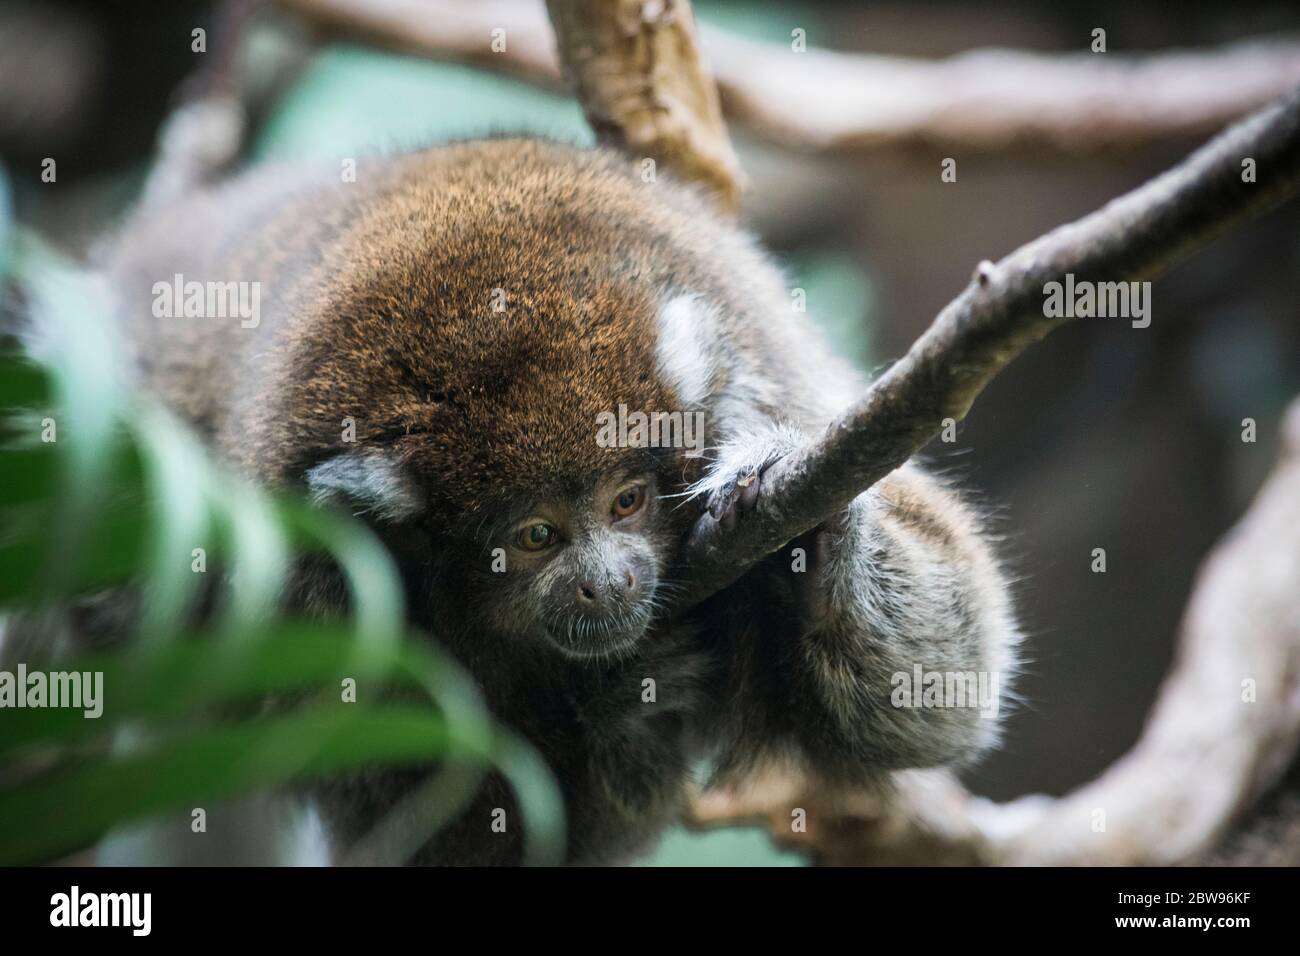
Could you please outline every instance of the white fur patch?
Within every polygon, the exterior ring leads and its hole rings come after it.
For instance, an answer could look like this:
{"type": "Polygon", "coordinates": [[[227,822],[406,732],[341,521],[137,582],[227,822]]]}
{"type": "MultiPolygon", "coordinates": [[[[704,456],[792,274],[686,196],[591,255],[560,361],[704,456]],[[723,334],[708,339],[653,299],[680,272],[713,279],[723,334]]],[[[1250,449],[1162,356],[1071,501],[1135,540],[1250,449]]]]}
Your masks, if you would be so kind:
{"type": "Polygon", "coordinates": [[[708,395],[716,366],[716,337],[717,311],[699,296],[691,294],[680,294],[666,302],[659,310],[660,331],[656,359],[659,373],[675,390],[684,406],[690,407],[702,404],[708,395]]]}
{"type": "Polygon", "coordinates": [[[329,502],[359,506],[363,513],[371,513],[384,520],[395,521],[412,517],[423,508],[418,490],[394,463],[381,455],[343,454],[316,465],[307,472],[306,479],[313,503],[321,504],[329,502]]]}
{"type": "Polygon", "coordinates": [[[763,420],[756,423],[743,423],[732,431],[720,445],[709,450],[711,462],[705,474],[687,489],[691,497],[710,497],[721,492],[739,478],[753,473],[800,447],[804,439],[803,435],[791,425],[763,420]]]}

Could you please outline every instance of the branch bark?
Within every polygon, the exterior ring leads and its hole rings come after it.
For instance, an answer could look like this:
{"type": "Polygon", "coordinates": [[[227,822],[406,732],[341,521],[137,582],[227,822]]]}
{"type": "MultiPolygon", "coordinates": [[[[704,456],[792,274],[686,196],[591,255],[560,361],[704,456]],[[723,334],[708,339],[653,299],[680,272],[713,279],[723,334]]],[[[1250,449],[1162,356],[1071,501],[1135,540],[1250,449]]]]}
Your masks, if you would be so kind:
{"type": "Polygon", "coordinates": [[[1149,280],[1234,225],[1277,204],[1300,191],[1300,89],[1224,132],[1172,169],[1078,221],[1062,226],[995,263],[981,262],[966,290],[946,307],[905,356],[886,371],[821,437],[769,467],[763,478],[764,492],[753,512],[729,531],[705,513],[685,553],[687,589],[680,606],[688,607],[721,589],[762,558],[846,507],[859,494],[907,460],[941,431],[945,419],[962,420],[983,388],[1014,358],[1069,318],[1045,315],[1045,285],[1073,275],[1076,281],[1107,282],[1149,280]],[[1254,160],[1258,181],[1243,181],[1243,160],[1254,160]]]}
{"type": "Polygon", "coordinates": [[[544,6],[536,0],[362,0],[274,0],[277,7],[306,24],[344,38],[365,41],[378,46],[433,58],[453,59],[496,70],[556,89],[564,87],[556,45],[544,6]],[[494,30],[504,30],[505,50],[493,50],[494,30]]]}
{"type": "Polygon", "coordinates": [[[743,791],[705,793],[697,798],[687,820],[699,828],[765,822],[776,841],[805,850],[824,864],[1163,865],[1192,861],[1214,848],[1227,831],[1284,772],[1300,748],[1300,546],[1300,400],[1296,400],[1284,420],[1280,461],[1239,524],[1223,539],[1203,564],[1184,618],[1176,659],[1138,744],[1098,778],[1062,798],[1026,797],[1001,806],[970,795],[945,771],[912,771],[894,774],[892,790],[838,794],[780,769],[755,778],[743,791]],[[807,832],[790,833],[791,810],[797,806],[807,811],[807,832]]]}
{"type": "MultiPolygon", "coordinates": [[[[816,151],[860,151],[925,147],[971,151],[1037,145],[1073,153],[1165,142],[1177,136],[1205,136],[1300,84],[1300,44],[1293,38],[1242,41],[1218,49],[1132,54],[1046,54],[1000,49],[974,50],[942,60],[833,52],[811,48],[797,54],[788,46],[750,40],[704,24],[698,36],[719,90],[724,115],[770,140],[795,148],[816,151]]],[[[280,0],[279,6],[303,20],[348,36],[422,55],[461,60],[561,89],[560,66],[543,7],[529,0],[280,0]],[[499,53],[491,48],[493,29],[505,29],[508,43],[499,53]]]]}
{"type": "Polygon", "coordinates": [[[1292,40],[1248,40],[1209,50],[1179,50],[1141,54],[1045,53],[993,48],[968,51],[942,60],[842,53],[811,49],[802,54],[707,28],[701,38],[712,63],[727,117],[771,140],[797,149],[842,152],[929,147],[963,152],[1037,146],[1069,153],[1092,152],[1210,134],[1300,84],[1300,45],[1292,40]]]}
{"type": "Polygon", "coordinates": [[[739,209],[742,176],[722,117],[716,87],[702,64],[689,0],[546,0],[562,61],[590,124],[600,140],[633,156],[648,156],[684,180],[705,184],[730,213],[739,209]]]}

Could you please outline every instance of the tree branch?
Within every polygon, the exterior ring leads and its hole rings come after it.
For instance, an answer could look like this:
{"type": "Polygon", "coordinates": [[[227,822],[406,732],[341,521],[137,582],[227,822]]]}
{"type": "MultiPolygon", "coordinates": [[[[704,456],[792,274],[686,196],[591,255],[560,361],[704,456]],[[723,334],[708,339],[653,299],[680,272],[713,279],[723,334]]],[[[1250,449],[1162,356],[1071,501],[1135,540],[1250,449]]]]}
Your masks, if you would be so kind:
{"type": "MultiPolygon", "coordinates": [[[[797,54],[790,47],[747,39],[704,24],[698,32],[728,118],[775,142],[798,149],[848,151],[933,147],[951,150],[996,150],[1036,144],[1068,152],[1094,151],[1208,134],[1300,84],[1300,45],[1293,38],[1243,41],[1218,49],[1132,54],[1046,54],[1000,49],[973,50],[942,60],[834,52],[812,48],[797,54]]],[[[426,56],[458,59],[556,88],[563,86],[559,63],[542,4],[525,0],[278,0],[279,6],[306,21],[352,37],[426,56]],[[493,29],[506,30],[506,49],[492,50],[493,29]]]]}
{"type": "Polygon", "coordinates": [[[546,0],[562,60],[590,124],[600,139],[632,156],[649,156],[684,180],[706,184],[729,212],[739,209],[742,175],[722,117],[715,85],[702,66],[689,0],[546,0]]]}
{"type": "Polygon", "coordinates": [[[1045,285],[1072,274],[1077,281],[1112,282],[1150,279],[1234,225],[1293,196],[1300,187],[1300,94],[1299,90],[1225,131],[1174,168],[1092,214],[1029,243],[995,264],[981,262],[968,288],[947,306],[903,358],[893,365],[821,437],[771,466],[763,477],[764,490],[754,511],[728,531],[706,513],[702,516],[686,552],[688,589],[681,606],[689,606],[726,586],[758,560],[847,506],[853,499],[917,452],[941,430],[945,419],[961,420],[987,383],[1026,348],[1069,319],[1045,316],[1045,285]],[[1258,182],[1243,182],[1243,159],[1255,160],[1258,182]]]}
{"type": "Polygon", "coordinates": [[[808,851],[820,862],[834,864],[1166,865],[1194,860],[1213,847],[1295,759],[1300,741],[1300,540],[1293,532],[1300,524],[1300,403],[1297,399],[1283,422],[1280,461],[1239,524],[1223,539],[1203,564],[1184,618],[1176,659],[1138,744],[1099,777],[1062,798],[1026,797],[1000,806],[968,794],[944,771],[910,771],[894,774],[892,790],[842,793],[810,784],[791,770],[773,769],[739,790],[699,795],[686,819],[698,828],[764,822],[776,841],[808,851]],[[807,811],[807,832],[791,833],[791,810],[797,806],[807,811]]]}
{"type": "Polygon", "coordinates": [[[927,147],[966,152],[1038,145],[1071,154],[1167,141],[1178,136],[1206,136],[1300,84],[1300,43],[1288,40],[1252,39],[1209,50],[1179,50],[1141,54],[1043,53],[995,48],[972,50],[941,60],[844,53],[809,48],[804,54],[708,28],[700,31],[729,119],[791,148],[839,152],[927,147]]]}
{"type": "Polygon", "coordinates": [[[275,0],[276,6],[303,22],[342,37],[432,58],[453,59],[496,70],[559,90],[564,86],[553,33],[543,4],[535,0],[348,0],[275,0]],[[504,30],[505,49],[493,50],[494,30],[504,30]]]}

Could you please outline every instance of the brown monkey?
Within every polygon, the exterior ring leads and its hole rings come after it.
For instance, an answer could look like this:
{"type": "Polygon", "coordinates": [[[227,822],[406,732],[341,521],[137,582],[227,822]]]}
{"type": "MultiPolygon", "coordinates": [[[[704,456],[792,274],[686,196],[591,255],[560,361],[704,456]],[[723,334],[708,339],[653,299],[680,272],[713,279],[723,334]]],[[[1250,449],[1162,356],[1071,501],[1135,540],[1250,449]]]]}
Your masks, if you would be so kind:
{"type": "MultiPolygon", "coordinates": [[[[624,158],[526,138],[456,144],[360,165],[355,183],[297,169],[263,168],[129,225],[109,266],[139,380],[194,424],[219,453],[262,483],[303,487],[318,501],[340,501],[375,525],[401,564],[414,626],[441,641],[468,667],[498,718],[530,738],[554,768],[567,799],[572,862],[622,861],[647,846],[678,811],[693,761],[709,756],[725,780],[763,759],[792,760],[827,780],[872,781],[891,768],[969,762],[992,744],[1018,637],[1003,576],[972,510],[915,466],[898,469],[833,522],[766,560],[737,583],[671,626],[657,613],[674,586],[675,558],[701,503],[736,521],[762,492],[762,468],[830,421],[864,384],[790,304],[783,277],[755,242],[690,189],[664,180],[644,184],[624,158]],[[669,442],[601,441],[601,423],[626,412],[703,422],[699,436],[674,431],[669,442]],[[221,296],[247,289],[241,314],[187,319],[171,288],[221,296]]],[[[494,777],[464,815],[421,850],[418,862],[513,862],[521,834],[492,832],[491,809],[513,805],[505,785],[494,777]]],[[[324,805],[341,844],[360,836],[421,772],[362,775],[328,788],[324,805]]],[[[302,571],[297,599],[323,612],[344,600],[330,568],[302,571]]]]}

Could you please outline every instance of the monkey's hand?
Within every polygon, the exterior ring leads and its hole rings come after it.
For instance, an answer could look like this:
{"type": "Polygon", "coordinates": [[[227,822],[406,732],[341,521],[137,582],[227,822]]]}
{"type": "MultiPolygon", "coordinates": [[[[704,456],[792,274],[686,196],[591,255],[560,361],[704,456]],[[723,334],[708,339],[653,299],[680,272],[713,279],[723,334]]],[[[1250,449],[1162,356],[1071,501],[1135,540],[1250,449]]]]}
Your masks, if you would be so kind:
{"type": "Polygon", "coordinates": [[[766,424],[732,436],[714,451],[714,458],[705,476],[689,489],[690,495],[704,499],[704,512],[688,538],[688,547],[704,532],[704,521],[713,521],[728,531],[756,507],[762,493],[764,474],[771,465],[800,446],[803,437],[795,428],[771,423],[766,424]]]}

